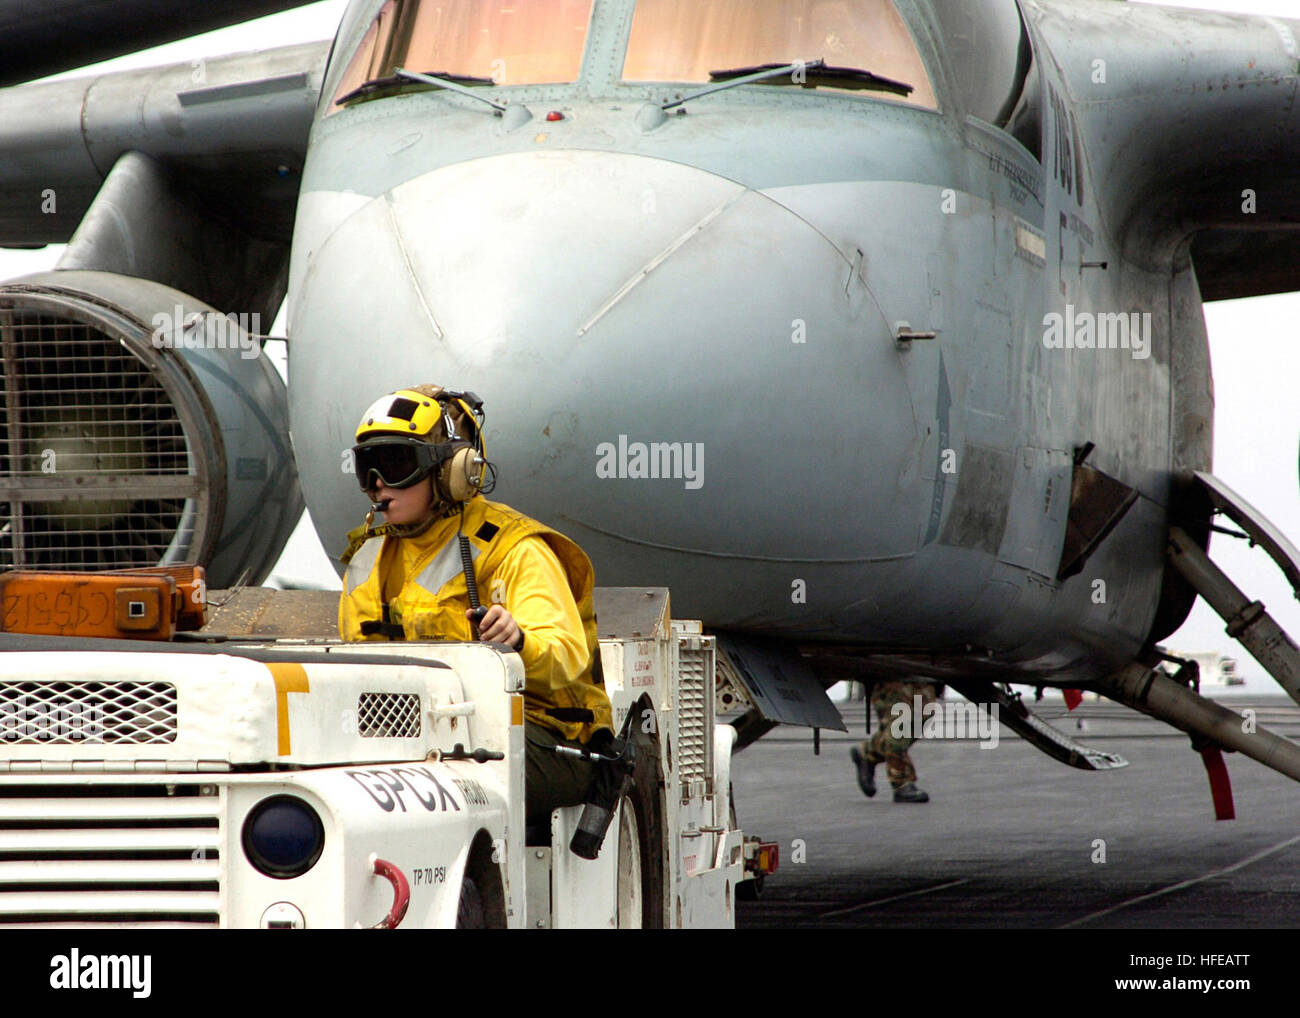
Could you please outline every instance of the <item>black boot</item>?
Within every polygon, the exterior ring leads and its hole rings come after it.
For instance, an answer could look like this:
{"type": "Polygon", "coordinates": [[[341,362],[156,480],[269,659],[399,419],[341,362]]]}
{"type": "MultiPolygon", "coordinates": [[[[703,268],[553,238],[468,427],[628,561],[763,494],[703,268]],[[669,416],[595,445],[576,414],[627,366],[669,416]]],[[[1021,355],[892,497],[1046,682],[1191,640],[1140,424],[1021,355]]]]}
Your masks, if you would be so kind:
{"type": "Polygon", "coordinates": [[[862,753],[859,747],[855,746],[851,748],[851,757],[857,769],[857,778],[860,788],[867,797],[873,797],[876,793],[876,785],[874,779],[875,764],[870,762],[862,753]]]}
{"type": "Polygon", "coordinates": [[[894,802],[924,803],[929,801],[929,795],[913,782],[909,782],[895,788],[893,795],[894,802]]]}

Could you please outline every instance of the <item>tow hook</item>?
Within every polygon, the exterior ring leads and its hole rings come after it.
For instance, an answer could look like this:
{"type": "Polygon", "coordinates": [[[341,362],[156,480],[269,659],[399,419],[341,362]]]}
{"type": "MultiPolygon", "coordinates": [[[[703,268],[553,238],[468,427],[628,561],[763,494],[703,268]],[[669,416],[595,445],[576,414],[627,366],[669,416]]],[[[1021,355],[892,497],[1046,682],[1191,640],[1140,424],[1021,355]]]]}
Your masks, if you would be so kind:
{"type": "Polygon", "coordinates": [[[375,929],[395,929],[403,919],[408,909],[410,898],[410,891],[407,879],[398,867],[372,853],[369,858],[373,873],[386,879],[392,884],[394,892],[393,905],[385,918],[370,928],[375,929]]]}

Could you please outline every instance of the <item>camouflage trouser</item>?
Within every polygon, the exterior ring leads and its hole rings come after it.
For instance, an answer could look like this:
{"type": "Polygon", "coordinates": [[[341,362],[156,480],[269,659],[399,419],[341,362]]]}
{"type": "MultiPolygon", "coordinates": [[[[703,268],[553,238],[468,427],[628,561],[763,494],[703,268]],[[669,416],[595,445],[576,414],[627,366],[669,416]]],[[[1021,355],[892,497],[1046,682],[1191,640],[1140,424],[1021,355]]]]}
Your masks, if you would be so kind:
{"type": "Polygon", "coordinates": [[[876,682],[871,693],[871,706],[877,720],[877,727],[871,738],[862,744],[861,751],[866,760],[873,764],[885,762],[891,787],[897,788],[907,783],[916,781],[917,774],[907,751],[915,740],[910,734],[912,727],[911,719],[915,709],[914,697],[920,696],[923,707],[936,699],[934,683],[918,680],[876,682]],[[908,735],[900,738],[890,730],[898,716],[893,709],[898,702],[907,705],[907,713],[903,716],[904,728],[908,735]]]}

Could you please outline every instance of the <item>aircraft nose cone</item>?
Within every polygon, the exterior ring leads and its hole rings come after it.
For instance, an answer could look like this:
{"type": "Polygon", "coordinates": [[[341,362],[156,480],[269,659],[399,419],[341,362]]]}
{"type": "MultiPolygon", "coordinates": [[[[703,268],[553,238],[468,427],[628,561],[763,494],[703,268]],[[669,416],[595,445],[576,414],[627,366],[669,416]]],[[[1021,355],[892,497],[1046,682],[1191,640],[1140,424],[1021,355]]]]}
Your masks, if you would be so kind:
{"type": "MultiPolygon", "coordinates": [[[[441,169],[404,183],[358,210],[315,254],[296,303],[290,369],[300,400],[347,379],[331,428],[341,447],[349,445],[357,414],[379,393],[423,381],[477,391],[486,401],[489,458],[501,466],[500,499],[557,524],[591,549],[650,545],[797,561],[854,555],[895,555],[915,548],[914,512],[893,512],[917,449],[914,416],[896,348],[855,264],[822,234],[763,194],[693,167],[640,156],[585,151],[540,151],[481,159],[441,169]],[[812,511],[836,523],[792,526],[792,517],[812,511]],[[771,503],[789,507],[787,514],[753,511],[771,503]],[[865,440],[833,443],[848,434],[865,440]]],[[[322,532],[341,534],[356,522],[334,490],[310,505],[322,532]]],[[[321,456],[317,475],[337,487],[339,465],[321,456]]],[[[654,578],[604,574],[601,581],[652,583],[654,578]]]]}
{"type": "Polygon", "coordinates": [[[405,260],[444,341],[436,347],[453,356],[458,371],[473,371],[495,363],[503,356],[552,358],[588,349],[601,319],[679,245],[746,192],[740,185],[689,167],[642,158],[570,151],[497,157],[460,164],[414,180],[392,191],[388,204],[389,219],[402,244],[405,260]]]}

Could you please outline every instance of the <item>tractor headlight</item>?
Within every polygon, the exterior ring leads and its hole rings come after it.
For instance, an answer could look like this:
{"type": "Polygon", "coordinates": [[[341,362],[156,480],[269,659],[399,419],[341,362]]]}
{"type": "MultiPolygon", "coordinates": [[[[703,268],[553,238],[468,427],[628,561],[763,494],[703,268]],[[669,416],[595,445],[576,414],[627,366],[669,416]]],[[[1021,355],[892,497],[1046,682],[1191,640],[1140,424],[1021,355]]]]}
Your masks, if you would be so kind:
{"type": "Polygon", "coordinates": [[[259,872],[277,879],[287,879],[299,876],[311,869],[320,857],[324,843],[324,826],[316,810],[302,799],[288,795],[277,795],[261,801],[250,811],[243,825],[242,844],[246,857],[259,872]]]}

